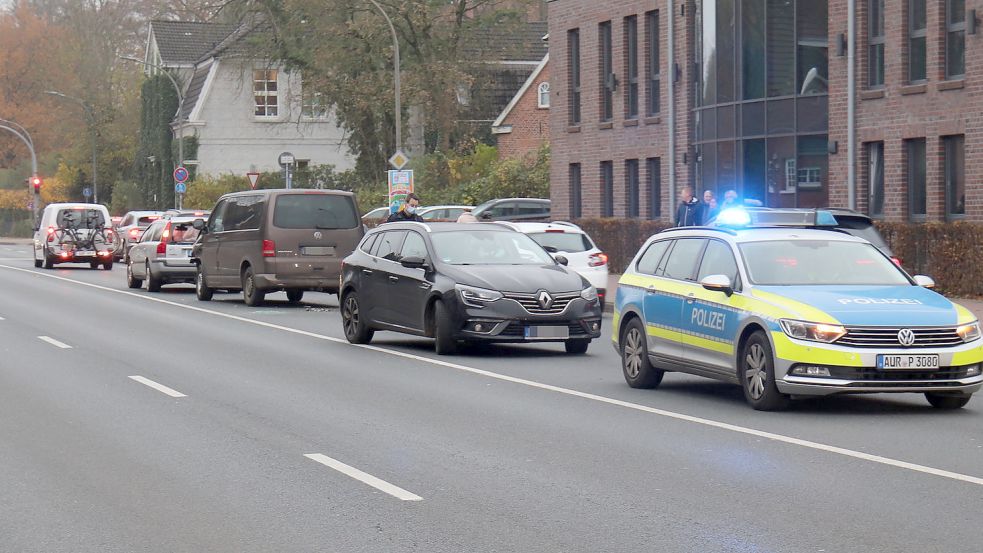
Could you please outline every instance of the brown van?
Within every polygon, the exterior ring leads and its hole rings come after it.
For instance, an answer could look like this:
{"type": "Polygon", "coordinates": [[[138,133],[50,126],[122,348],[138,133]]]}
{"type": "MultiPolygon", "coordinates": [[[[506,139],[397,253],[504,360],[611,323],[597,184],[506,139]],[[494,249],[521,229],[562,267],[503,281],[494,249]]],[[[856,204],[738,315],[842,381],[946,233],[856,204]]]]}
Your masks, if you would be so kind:
{"type": "Polygon", "coordinates": [[[215,289],[242,290],[245,303],[251,306],[260,305],[268,292],[284,290],[290,302],[300,302],[306,289],[337,293],[342,260],[352,252],[365,232],[359,217],[354,195],[349,192],[330,190],[278,189],[232,193],[222,196],[215,205],[207,222],[196,220],[196,228],[201,227],[202,233],[193,250],[192,257],[197,266],[196,291],[199,300],[210,301],[215,289]]]}

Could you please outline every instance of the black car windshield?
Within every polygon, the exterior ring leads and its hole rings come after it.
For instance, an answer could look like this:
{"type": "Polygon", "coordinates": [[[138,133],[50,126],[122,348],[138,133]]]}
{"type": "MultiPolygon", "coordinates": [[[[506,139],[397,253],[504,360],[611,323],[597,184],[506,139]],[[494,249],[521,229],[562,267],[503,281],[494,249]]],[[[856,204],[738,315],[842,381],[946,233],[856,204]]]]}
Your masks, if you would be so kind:
{"type": "Polygon", "coordinates": [[[759,285],[911,285],[910,281],[895,265],[873,246],[868,243],[819,240],[776,240],[739,244],[744,258],[751,283],[759,285]]]}
{"type": "Polygon", "coordinates": [[[348,196],[329,194],[303,194],[285,194],[277,197],[275,207],[273,224],[277,227],[287,229],[350,229],[361,225],[353,203],[348,196]]]}
{"type": "Polygon", "coordinates": [[[535,241],[545,248],[554,248],[559,252],[577,253],[586,251],[592,249],[593,245],[586,235],[578,233],[556,232],[548,232],[529,233],[529,236],[535,241]]]}
{"type": "Polygon", "coordinates": [[[543,249],[525,234],[508,231],[479,231],[458,231],[434,233],[431,236],[436,255],[444,263],[455,265],[551,265],[556,263],[543,249]]]}

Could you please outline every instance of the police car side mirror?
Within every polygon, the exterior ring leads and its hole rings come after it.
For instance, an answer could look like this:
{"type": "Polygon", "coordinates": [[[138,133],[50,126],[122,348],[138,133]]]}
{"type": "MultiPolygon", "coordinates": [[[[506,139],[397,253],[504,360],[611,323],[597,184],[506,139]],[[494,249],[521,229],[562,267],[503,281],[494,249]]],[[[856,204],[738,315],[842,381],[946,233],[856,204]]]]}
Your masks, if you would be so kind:
{"type": "Polygon", "coordinates": [[[936,285],[934,280],[930,277],[923,275],[914,275],[913,279],[916,285],[919,286],[930,289],[934,288],[936,285]]]}
{"type": "Polygon", "coordinates": [[[733,293],[733,284],[728,276],[719,274],[717,275],[710,275],[701,280],[700,283],[706,290],[722,292],[729,296],[733,293]]]}

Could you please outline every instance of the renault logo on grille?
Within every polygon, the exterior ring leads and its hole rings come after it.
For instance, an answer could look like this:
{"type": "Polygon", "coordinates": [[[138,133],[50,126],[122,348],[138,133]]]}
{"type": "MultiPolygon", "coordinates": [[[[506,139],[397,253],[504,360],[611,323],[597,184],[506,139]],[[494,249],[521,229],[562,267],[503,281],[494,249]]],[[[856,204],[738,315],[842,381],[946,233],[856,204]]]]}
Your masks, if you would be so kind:
{"type": "Polygon", "coordinates": [[[537,299],[539,306],[543,309],[548,309],[552,306],[554,299],[549,293],[545,291],[541,291],[538,296],[537,299]]]}
{"type": "Polygon", "coordinates": [[[915,335],[913,331],[909,329],[903,329],[898,332],[897,336],[899,343],[903,346],[910,346],[914,344],[916,339],[915,335]]]}
{"type": "Polygon", "coordinates": [[[323,235],[320,231],[316,231],[313,236],[314,236],[315,239],[320,240],[323,236],[323,235]]]}

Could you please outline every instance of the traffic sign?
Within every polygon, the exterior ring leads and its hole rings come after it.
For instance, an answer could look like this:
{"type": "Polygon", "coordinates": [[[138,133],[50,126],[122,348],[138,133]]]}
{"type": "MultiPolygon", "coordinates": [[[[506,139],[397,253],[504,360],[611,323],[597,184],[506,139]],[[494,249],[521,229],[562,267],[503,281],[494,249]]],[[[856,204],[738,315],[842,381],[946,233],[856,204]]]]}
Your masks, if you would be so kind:
{"type": "Polygon", "coordinates": [[[86,199],[92,196],[92,188],[87,186],[83,188],[83,195],[86,199]]]}
{"type": "Polygon", "coordinates": [[[289,165],[293,165],[295,161],[295,158],[293,154],[289,152],[282,152],[278,157],[278,162],[281,167],[285,167],[289,165]]]}
{"type": "Polygon", "coordinates": [[[391,157],[390,157],[388,161],[392,166],[398,170],[401,170],[409,161],[409,157],[400,149],[391,157]]]}
{"type": "Polygon", "coordinates": [[[186,193],[187,189],[187,185],[183,182],[179,182],[175,184],[175,192],[178,194],[182,194],[186,193]]]}
{"type": "Polygon", "coordinates": [[[260,174],[261,173],[255,172],[248,172],[247,176],[249,180],[251,188],[254,189],[256,188],[260,174]]]}
{"type": "Polygon", "coordinates": [[[174,171],[173,175],[174,179],[178,183],[183,183],[187,181],[189,177],[189,173],[187,169],[182,166],[178,166],[174,171]]]}

